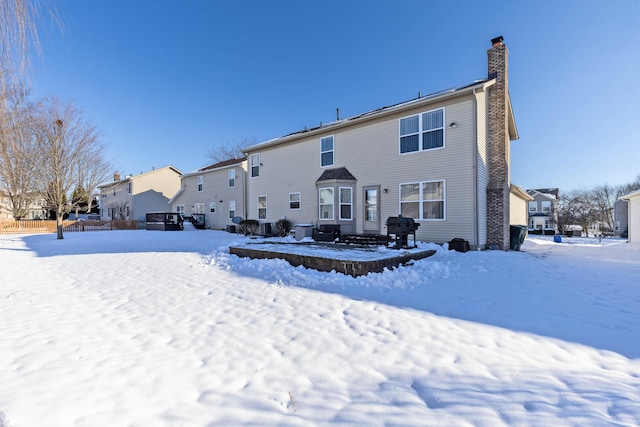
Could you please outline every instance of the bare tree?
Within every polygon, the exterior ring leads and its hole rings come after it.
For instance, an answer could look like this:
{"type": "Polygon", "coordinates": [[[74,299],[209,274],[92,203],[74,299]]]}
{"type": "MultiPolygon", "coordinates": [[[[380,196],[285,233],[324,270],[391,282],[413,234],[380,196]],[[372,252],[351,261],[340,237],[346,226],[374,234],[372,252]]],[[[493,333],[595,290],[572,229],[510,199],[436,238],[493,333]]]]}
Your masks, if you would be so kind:
{"type": "Polygon", "coordinates": [[[215,163],[223,162],[227,160],[238,159],[245,157],[245,155],[242,150],[243,149],[250,146],[255,144],[256,142],[255,138],[247,138],[242,141],[234,144],[223,145],[208,151],[208,156],[211,161],[215,163]]]}
{"type": "Polygon", "coordinates": [[[615,188],[607,184],[605,184],[596,187],[591,190],[590,199],[595,216],[595,221],[602,223],[604,227],[609,230],[613,230],[614,223],[613,212],[613,206],[617,198],[617,193],[615,188]]]}
{"type": "Polygon", "coordinates": [[[12,94],[13,96],[0,100],[5,104],[4,114],[0,114],[0,187],[10,200],[12,216],[17,219],[27,216],[30,207],[40,195],[35,190],[35,183],[32,159],[36,148],[34,136],[30,125],[32,112],[31,107],[20,94],[12,94]]]}
{"type": "Polygon", "coordinates": [[[109,209],[111,209],[113,213],[112,220],[127,220],[127,209],[129,205],[128,201],[120,201],[118,202],[113,202],[108,205],[109,209]]]}
{"type": "MultiPolygon", "coordinates": [[[[97,180],[104,167],[104,149],[100,141],[100,135],[96,128],[82,117],[82,112],[71,103],[63,103],[58,99],[43,99],[37,106],[37,113],[34,118],[34,126],[39,157],[33,159],[37,171],[38,185],[42,192],[46,195],[46,199],[56,212],[57,238],[63,240],[62,220],[64,214],[70,211],[73,207],[71,203],[73,191],[79,187],[87,188],[88,177],[93,177],[97,180]]],[[[107,178],[105,173],[102,179],[107,178]]]]}
{"type": "Polygon", "coordinates": [[[58,27],[62,28],[61,22],[54,6],[47,0],[0,0],[0,87],[3,92],[12,86],[16,79],[26,67],[29,62],[29,53],[32,47],[39,52],[40,46],[36,24],[45,13],[58,27]]]}

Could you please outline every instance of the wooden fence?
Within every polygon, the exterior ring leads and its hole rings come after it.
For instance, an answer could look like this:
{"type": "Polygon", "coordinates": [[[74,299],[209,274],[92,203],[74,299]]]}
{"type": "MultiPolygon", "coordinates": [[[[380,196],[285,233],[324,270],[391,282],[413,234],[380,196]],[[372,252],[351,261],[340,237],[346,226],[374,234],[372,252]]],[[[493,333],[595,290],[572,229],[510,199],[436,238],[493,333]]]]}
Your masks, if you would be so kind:
{"type": "MultiPolygon", "coordinates": [[[[111,221],[91,220],[84,221],[68,220],[63,220],[63,232],[70,232],[99,231],[122,230],[138,230],[138,220],[115,220],[111,221]]],[[[52,233],[56,232],[56,220],[0,220],[0,234],[23,234],[46,233],[52,233]]]]}

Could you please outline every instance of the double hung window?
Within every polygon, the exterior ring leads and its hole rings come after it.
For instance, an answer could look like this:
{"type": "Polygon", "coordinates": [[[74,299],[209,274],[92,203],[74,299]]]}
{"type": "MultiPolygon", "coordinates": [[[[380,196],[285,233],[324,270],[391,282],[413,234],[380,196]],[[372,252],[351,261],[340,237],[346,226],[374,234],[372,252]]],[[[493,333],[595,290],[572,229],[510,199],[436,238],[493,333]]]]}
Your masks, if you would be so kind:
{"type": "Polygon", "coordinates": [[[228,187],[230,188],[234,188],[235,186],[235,169],[230,169],[228,172],[228,187]]]}
{"type": "Polygon", "coordinates": [[[301,207],[301,193],[299,192],[292,192],[294,193],[289,193],[289,209],[292,210],[299,210],[301,207]]]}
{"type": "Polygon", "coordinates": [[[319,188],[319,218],[323,220],[332,220],[334,217],[334,197],[333,188],[319,188]]]}
{"type": "Polygon", "coordinates": [[[260,175],[260,153],[251,155],[250,159],[251,177],[259,177],[260,175]]]}
{"type": "Polygon", "coordinates": [[[264,195],[262,196],[258,196],[258,219],[262,219],[263,220],[267,219],[267,197],[268,196],[264,195]]]}
{"type": "Polygon", "coordinates": [[[352,214],[353,210],[352,204],[353,206],[352,187],[339,187],[339,194],[340,220],[352,220],[353,218],[352,214]]]}
{"type": "Polygon", "coordinates": [[[323,167],[328,166],[332,166],[334,163],[334,136],[329,136],[321,139],[321,166],[323,167]]]}
{"type": "Polygon", "coordinates": [[[444,109],[442,108],[400,119],[400,154],[426,150],[444,147],[444,109]]]}
{"type": "Polygon", "coordinates": [[[402,216],[409,217],[420,220],[445,220],[445,181],[425,181],[427,182],[408,183],[400,185],[400,211],[402,216]]]}

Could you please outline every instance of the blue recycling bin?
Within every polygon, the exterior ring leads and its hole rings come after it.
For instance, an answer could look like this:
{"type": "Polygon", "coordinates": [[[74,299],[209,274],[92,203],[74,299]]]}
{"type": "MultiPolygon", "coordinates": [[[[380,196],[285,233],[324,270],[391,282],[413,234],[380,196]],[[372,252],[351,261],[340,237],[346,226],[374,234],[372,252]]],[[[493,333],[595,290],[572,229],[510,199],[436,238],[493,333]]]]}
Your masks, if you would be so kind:
{"type": "Polygon", "coordinates": [[[554,242],[557,243],[562,243],[562,239],[561,235],[555,235],[554,238],[554,242]]]}

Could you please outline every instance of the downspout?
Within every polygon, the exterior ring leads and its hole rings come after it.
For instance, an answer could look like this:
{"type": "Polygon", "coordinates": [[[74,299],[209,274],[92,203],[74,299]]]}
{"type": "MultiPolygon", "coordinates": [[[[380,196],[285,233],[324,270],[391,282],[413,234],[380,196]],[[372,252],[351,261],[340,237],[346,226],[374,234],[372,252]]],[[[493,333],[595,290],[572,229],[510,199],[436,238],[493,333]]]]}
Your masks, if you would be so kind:
{"type": "Polygon", "coordinates": [[[478,201],[478,149],[478,128],[477,123],[478,119],[476,90],[474,87],[473,92],[474,97],[473,108],[474,119],[473,122],[473,140],[474,144],[473,155],[473,185],[474,189],[473,194],[473,209],[474,219],[473,223],[476,247],[476,250],[480,250],[479,237],[478,201]]]}

